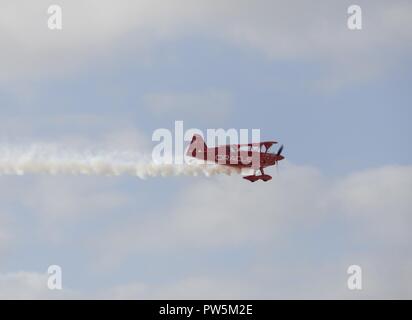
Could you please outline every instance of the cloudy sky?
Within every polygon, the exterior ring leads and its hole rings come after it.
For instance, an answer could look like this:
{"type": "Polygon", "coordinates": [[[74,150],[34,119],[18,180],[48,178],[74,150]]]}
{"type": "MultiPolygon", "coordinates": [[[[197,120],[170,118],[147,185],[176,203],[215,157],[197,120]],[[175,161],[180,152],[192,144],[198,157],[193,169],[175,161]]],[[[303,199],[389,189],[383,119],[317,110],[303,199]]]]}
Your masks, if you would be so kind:
{"type": "Polygon", "coordinates": [[[274,177],[271,182],[252,184],[236,176],[150,178],[48,175],[0,175],[0,298],[329,298],[412,298],[412,237],[409,229],[412,224],[411,102],[412,62],[412,2],[357,0],[362,9],[363,30],[352,31],[347,28],[347,10],[353,1],[339,1],[147,0],[0,0],[0,146],[50,144],[79,149],[97,149],[150,153],[155,144],[150,139],[157,128],[173,129],[175,120],[184,120],[185,128],[261,129],[262,139],[275,139],[285,145],[285,159],[278,170],[268,170],[274,177]],[[47,267],[58,264],[63,270],[63,291],[47,290],[47,267]],[[63,29],[51,31],[47,26],[47,8],[56,3],[63,9],[63,29]],[[348,266],[361,265],[363,290],[354,291],[347,289],[348,266]]]}

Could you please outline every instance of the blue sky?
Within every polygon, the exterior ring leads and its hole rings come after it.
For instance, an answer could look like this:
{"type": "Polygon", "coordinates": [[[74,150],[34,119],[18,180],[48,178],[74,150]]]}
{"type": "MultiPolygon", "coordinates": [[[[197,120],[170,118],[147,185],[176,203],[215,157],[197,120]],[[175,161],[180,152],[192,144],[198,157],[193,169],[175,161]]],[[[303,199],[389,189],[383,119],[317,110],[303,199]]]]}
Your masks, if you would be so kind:
{"type": "Polygon", "coordinates": [[[159,128],[173,129],[175,120],[184,120],[185,128],[261,129],[262,139],[275,139],[285,145],[286,160],[269,184],[249,184],[238,176],[192,177],[182,176],[141,180],[135,177],[59,176],[33,175],[1,177],[0,188],[4,199],[0,205],[0,297],[71,298],[301,298],[411,298],[411,263],[409,231],[412,179],[410,142],[411,130],[411,29],[412,6],[406,1],[359,1],[363,14],[363,30],[349,31],[346,26],[348,2],[253,1],[188,2],[177,0],[159,6],[150,1],[57,1],[63,8],[63,31],[47,30],[47,1],[1,1],[2,41],[0,88],[1,144],[13,145],[49,143],[81,150],[92,148],[149,153],[153,147],[152,132],[159,128]],[[62,292],[49,291],[43,284],[47,267],[52,264],[61,265],[64,278],[62,292]],[[365,285],[361,293],[346,289],[346,268],[352,264],[362,265],[365,285]],[[9,17],[24,17],[19,24],[9,17]],[[172,102],[164,105],[165,96],[172,102]]]}

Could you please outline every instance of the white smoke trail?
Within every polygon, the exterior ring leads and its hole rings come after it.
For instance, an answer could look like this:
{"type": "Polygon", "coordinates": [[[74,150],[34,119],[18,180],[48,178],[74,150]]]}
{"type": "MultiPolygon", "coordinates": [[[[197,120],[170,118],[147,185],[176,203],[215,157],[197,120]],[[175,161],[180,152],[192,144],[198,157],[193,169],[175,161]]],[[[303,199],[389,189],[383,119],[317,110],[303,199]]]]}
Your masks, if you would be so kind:
{"type": "Polygon", "coordinates": [[[26,148],[6,145],[0,145],[0,175],[48,174],[56,175],[58,174],[69,175],[97,175],[110,176],[127,175],[136,176],[143,179],[148,177],[165,176],[190,175],[192,176],[203,175],[208,176],[220,174],[228,174],[239,173],[239,170],[223,166],[212,164],[197,163],[191,164],[157,164],[145,157],[133,152],[94,151],[78,152],[71,150],[62,149],[58,147],[49,145],[34,145],[26,148]]]}

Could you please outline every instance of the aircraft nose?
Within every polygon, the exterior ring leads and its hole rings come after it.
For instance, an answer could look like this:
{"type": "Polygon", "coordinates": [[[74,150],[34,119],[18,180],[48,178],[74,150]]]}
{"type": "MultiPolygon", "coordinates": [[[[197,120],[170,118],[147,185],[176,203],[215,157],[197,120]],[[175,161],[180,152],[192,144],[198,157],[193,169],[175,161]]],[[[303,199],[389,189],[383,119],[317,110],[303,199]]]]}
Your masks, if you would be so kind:
{"type": "Polygon", "coordinates": [[[281,155],[276,155],[271,159],[270,163],[271,165],[275,165],[278,161],[282,160],[285,158],[281,155]]]}

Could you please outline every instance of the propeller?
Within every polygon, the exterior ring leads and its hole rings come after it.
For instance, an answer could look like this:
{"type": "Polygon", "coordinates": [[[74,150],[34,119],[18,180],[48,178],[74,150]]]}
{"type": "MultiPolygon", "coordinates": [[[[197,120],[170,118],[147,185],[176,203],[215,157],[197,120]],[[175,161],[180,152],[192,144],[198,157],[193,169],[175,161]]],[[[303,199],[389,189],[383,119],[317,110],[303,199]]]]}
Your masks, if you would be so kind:
{"type": "Polygon", "coordinates": [[[277,153],[277,156],[280,156],[283,150],[284,146],[282,144],[277,153]]]}
{"type": "MultiPolygon", "coordinates": [[[[282,144],[279,149],[278,150],[278,151],[276,155],[279,156],[280,156],[283,150],[284,146],[282,144]]],[[[277,172],[278,176],[279,175],[278,160],[276,160],[275,165],[277,172]]]]}

